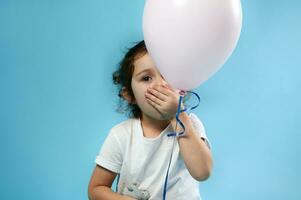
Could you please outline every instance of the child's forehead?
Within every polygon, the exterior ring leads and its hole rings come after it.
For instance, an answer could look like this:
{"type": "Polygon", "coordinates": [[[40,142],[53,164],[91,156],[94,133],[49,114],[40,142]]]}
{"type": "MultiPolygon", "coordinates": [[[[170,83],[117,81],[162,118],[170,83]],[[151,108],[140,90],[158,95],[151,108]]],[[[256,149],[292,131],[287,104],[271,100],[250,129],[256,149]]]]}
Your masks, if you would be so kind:
{"type": "Polygon", "coordinates": [[[134,64],[135,68],[134,70],[134,74],[136,74],[140,73],[144,71],[149,71],[158,72],[158,70],[155,65],[155,64],[152,59],[149,55],[150,54],[146,54],[142,56],[136,60],[135,60],[134,64]]]}

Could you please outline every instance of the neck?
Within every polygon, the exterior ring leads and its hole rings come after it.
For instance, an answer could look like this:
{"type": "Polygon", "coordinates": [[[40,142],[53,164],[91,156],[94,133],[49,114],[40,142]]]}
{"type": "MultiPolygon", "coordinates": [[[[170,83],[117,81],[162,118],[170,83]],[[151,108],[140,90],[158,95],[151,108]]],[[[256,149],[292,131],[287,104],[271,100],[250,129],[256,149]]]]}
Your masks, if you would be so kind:
{"type": "Polygon", "coordinates": [[[145,128],[160,132],[164,130],[170,122],[170,120],[159,120],[146,115],[143,113],[142,112],[141,121],[141,125],[145,128]]]}

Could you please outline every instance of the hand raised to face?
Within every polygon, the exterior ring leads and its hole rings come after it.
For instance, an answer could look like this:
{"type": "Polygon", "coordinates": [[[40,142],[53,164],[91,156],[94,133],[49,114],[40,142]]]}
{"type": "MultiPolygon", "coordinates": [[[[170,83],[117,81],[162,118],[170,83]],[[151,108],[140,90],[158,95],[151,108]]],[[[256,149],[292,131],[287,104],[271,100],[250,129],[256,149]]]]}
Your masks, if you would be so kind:
{"type": "MultiPolygon", "coordinates": [[[[153,107],[159,111],[164,119],[170,119],[174,118],[177,112],[180,94],[174,89],[171,86],[167,85],[155,85],[153,86],[148,88],[145,94],[145,97],[148,103],[152,105],[153,107]]],[[[183,107],[183,103],[181,106],[183,107]]]]}

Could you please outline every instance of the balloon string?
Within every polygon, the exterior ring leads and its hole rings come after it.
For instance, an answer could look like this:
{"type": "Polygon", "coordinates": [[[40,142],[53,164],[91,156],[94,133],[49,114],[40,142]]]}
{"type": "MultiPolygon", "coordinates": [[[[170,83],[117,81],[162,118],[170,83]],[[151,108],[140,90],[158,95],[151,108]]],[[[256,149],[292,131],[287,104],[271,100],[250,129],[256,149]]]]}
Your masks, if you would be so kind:
{"type": "Polygon", "coordinates": [[[180,113],[183,112],[187,112],[192,110],[199,106],[200,102],[200,98],[198,94],[194,92],[190,91],[185,92],[187,93],[191,93],[194,94],[197,98],[198,99],[198,103],[195,105],[191,107],[185,108],[181,110],[181,104],[183,100],[183,96],[180,96],[179,100],[178,107],[176,115],[176,127],[177,127],[177,123],[179,123],[181,127],[184,130],[178,133],[176,131],[177,129],[176,130],[175,128],[175,132],[171,132],[166,135],[169,137],[175,136],[178,137],[184,135],[185,131],[185,127],[181,120],[179,118],[180,113]]]}
{"type": "Polygon", "coordinates": [[[194,109],[199,106],[200,102],[200,98],[198,94],[194,92],[190,91],[186,91],[193,94],[197,97],[198,101],[198,103],[194,106],[187,108],[183,107],[185,108],[182,110],[181,109],[181,104],[183,100],[183,96],[180,96],[179,100],[178,109],[176,115],[176,120],[175,131],[167,134],[168,137],[174,137],[173,144],[171,152],[171,156],[170,157],[167,171],[164,183],[163,196],[163,200],[166,200],[167,186],[168,177],[169,173],[170,166],[172,158],[174,146],[175,138],[174,136],[178,137],[183,135],[185,132],[185,127],[184,125],[179,118],[179,114],[182,112],[187,112],[194,109]],[[176,129],[177,131],[177,126],[178,122],[183,129],[184,130],[177,134],[176,129]]]}

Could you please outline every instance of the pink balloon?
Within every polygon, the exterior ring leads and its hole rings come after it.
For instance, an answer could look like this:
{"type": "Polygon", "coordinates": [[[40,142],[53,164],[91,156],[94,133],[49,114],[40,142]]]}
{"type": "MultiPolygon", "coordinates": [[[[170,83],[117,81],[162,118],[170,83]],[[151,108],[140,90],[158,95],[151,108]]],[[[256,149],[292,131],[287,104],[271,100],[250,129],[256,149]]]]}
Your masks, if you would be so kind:
{"type": "Polygon", "coordinates": [[[242,12],[240,0],[147,0],[144,8],[143,21],[143,33],[146,46],[157,67],[169,84],[176,88],[187,91],[196,88],[216,72],[226,61],[232,53],[238,41],[240,34],[242,22],[242,12]]]}

